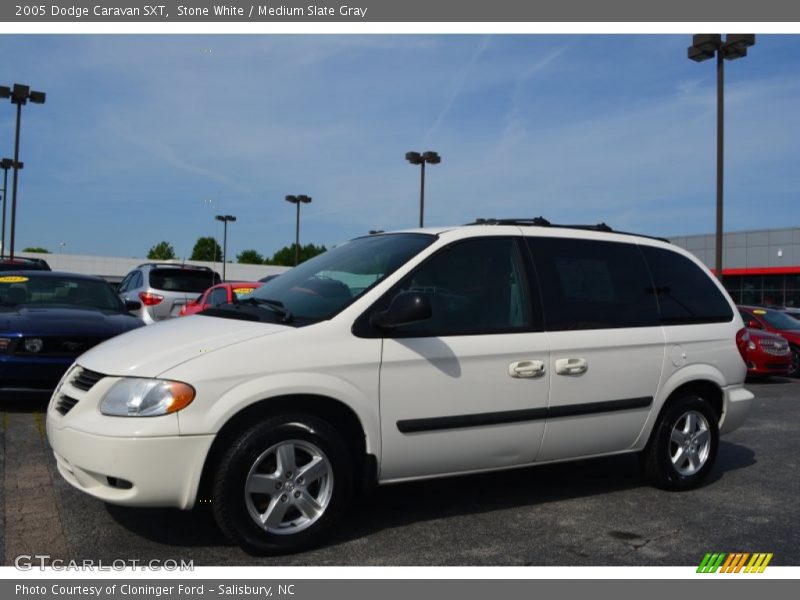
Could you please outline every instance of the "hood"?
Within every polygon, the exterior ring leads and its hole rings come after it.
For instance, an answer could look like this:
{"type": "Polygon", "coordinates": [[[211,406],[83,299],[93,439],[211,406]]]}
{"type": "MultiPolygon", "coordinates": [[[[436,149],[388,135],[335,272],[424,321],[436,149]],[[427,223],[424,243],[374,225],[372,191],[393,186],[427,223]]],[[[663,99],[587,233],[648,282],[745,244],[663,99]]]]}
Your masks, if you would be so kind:
{"type": "Polygon", "coordinates": [[[88,369],[108,375],[125,376],[154,377],[182,363],[231,345],[254,338],[295,330],[285,325],[203,316],[189,316],[166,320],[116,337],[97,346],[79,357],[76,362],[88,369]]]}
{"type": "Polygon", "coordinates": [[[751,339],[784,339],[782,335],[780,335],[768,331],[751,328],[747,328],[747,332],[751,339]]]}
{"type": "Polygon", "coordinates": [[[29,335],[50,336],[102,337],[111,337],[142,326],[142,321],[127,313],[110,312],[87,308],[43,307],[23,307],[0,312],[0,331],[11,334],[18,333],[29,335]]]}

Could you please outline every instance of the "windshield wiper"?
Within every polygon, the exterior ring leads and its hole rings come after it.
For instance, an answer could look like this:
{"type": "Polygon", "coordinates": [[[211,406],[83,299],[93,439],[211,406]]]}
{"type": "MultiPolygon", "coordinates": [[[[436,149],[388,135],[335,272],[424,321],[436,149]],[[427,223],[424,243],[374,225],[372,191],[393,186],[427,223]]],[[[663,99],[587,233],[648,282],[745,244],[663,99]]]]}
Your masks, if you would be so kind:
{"type": "Polygon", "coordinates": [[[286,308],[282,302],[276,300],[252,297],[242,299],[237,299],[234,303],[244,304],[248,304],[256,306],[265,306],[280,316],[282,323],[287,323],[293,320],[293,314],[286,308]]]}

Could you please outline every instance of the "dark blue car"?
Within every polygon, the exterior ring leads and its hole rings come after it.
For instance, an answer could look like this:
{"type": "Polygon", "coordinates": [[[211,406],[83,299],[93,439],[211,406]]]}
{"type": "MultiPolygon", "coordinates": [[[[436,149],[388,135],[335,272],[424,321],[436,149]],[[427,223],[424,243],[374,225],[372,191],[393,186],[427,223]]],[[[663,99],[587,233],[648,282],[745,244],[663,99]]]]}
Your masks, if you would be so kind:
{"type": "Polygon", "coordinates": [[[79,355],[103,341],[119,334],[142,326],[143,322],[127,312],[135,307],[124,304],[110,285],[102,278],[68,273],[30,270],[0,273],[0,397],[17,397],[34,394],[45,396],[51,393],[67,369],[79,355]]]}

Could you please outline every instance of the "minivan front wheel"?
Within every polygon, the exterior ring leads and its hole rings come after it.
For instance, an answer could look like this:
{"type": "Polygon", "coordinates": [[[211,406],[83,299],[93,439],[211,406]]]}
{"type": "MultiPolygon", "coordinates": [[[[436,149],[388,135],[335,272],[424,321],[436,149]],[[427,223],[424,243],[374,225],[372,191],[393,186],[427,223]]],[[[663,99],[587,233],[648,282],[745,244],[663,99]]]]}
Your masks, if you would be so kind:
{"type": "Polygon", "coordinates": [[[718,417],[707,401],[698,396],[688,395],[673,401],[664,411],[656,424],[647,446],[641,456],[641,464],[645,477],[655,486],[670,490],[682,490],[691,489],[701,485],[713,467],[719,443],[718,417]]]}
{"type": "Polygon", "coordinates": [[[330,529],[346,508],[351,496],[353,484],[352,460],[341,436],[327,422],[309,415],[288,415],[272,418],[249,429],[233,442],[217,466],[213,489],[212,506],[217,523],[226,536],[249,552],[260,554],[297,551],[318,542],[330,529]]]}

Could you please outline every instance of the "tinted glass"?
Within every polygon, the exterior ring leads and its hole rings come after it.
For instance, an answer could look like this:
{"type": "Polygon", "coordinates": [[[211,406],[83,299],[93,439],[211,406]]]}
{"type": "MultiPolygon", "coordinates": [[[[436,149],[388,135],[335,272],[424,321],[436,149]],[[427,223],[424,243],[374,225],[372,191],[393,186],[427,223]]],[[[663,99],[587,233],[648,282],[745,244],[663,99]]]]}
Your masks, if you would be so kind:
{"type": "Polygon", "coordinates": [[[40,305],[62,305],[118,311],[124,310],[122,303],[107,282],[65,277],[39,277],[32,275],[24,276],[0,276],[0,306],[10,307],[40,305]]]}
{"type": "Polygon", "coordinates": [[[208,297],[207,303],[212,306],[217,306],[228,302],[227,288],[217,288],[212,290],[208,297]]]}
{"type": "Polygon", "coordinates": [[[638,327],[659,325],[659,319],[650,276],[637,246],[623,243],[559,238],[527,238],[533,257],[542,292],[546,329],[551,331],[638,327]]]}
{"type": "Polygon", "coordinates": [[[347,242],[311,259],[267,282],[253,292],[250,297],[279,303],[297,319],[313,321],[332,317],[370,288],[382,280],[434,241],[436,236],[421,234],[386,234],[360,238],[347,242]]]}
{"type": "Polygon", "coordinates": [[[429,298],[432,308],[432,319],[423,322],[395,328],[395,333],[405,337],[423,337],[453,335],[470,335],[531,330],[531,313],[523,264],[516,241],[511,238],[482,238],[455,243],[431,257],[411,274],[394,290],[392,295],[405,291],[421,292],[429,298]]]}
{"type": "Polygon", "coordinates": [[[666,325],[675,324],[687,324],[709,322],[726,322],[732,320],[733,312],[726,298],[717,287],[709,274],[691,260],[675,252],[647,246],[640,246],[650,268],[656,290],[662,322],[666,325]]]}
{"type": "Polygon", "coordinates": [[[800,321],[797,320],[782,312],[773,310],[767,310],[762,314],[760,315],[769,325],[778,330],[789,330],[793,331],[800,330],[800,321]]]}
{"type": "Polygon", "coordinates": [[[150,287],[158,290],[191,293],[197,294],[202,292],[215,283],[219,282],[218,276],[208,271],[172,268],[157,269],[157,268],[150,271],[149,276],[149,283],[150,287]]]}

